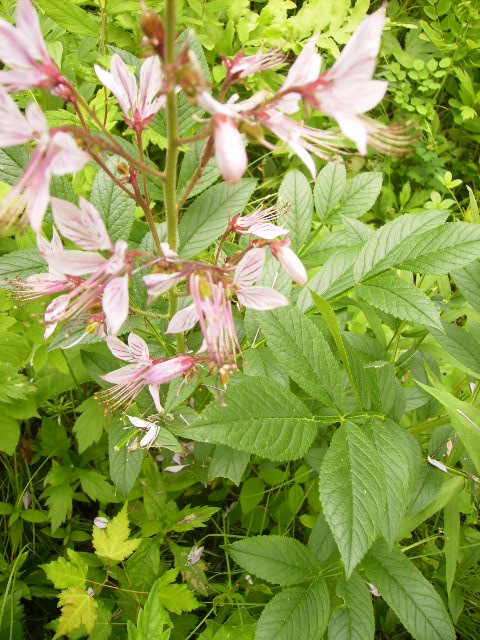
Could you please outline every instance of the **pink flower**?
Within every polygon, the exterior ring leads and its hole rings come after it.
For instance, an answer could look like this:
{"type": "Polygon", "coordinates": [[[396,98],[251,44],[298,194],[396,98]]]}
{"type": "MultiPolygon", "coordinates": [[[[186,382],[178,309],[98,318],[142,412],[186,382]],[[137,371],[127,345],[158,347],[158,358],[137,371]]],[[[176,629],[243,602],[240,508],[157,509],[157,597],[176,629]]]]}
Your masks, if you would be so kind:
{"type": "Polygon", "coordinates": [[[111,61],[111,69],[110,73],[95,65],[95,72],[100,80],[115,96],[124,114],[126,121],[131,128],[140,131],[149,124],[159,110],[165,103],[165,96],[159,95],[162,89],[162,72],[158,56],[152,56],[146,59],[140,70],[140,82],[138,87],[135,76],[127,67],[118,54],[114,54],[111,61]]]}
{"type": "MultiPolygon", "coordinates": [[[[152,445],[153,447],[161,429],[155,421],[145,420],[137,417],[133,417],[126,415],[132,425],[137,429],[142,429],[147,433],[142,437],[138,446],[141,448],[145,448],[148,450],[152,445]]],[[[133,444],[129,446],[129,451],[137,447],[137,440],[136,437],[133,444]]]]}
{"type": "Polygon", "coordinates": [[[93,205],[80,195],[79,202],[80,208],[67,201],[56,198],[51,198],[50,201],[56,225],[64,236],[83,249],[88,250],[113,250],[113,244],[106,230],[105,225],[99,213],[93,205]]]}
{"type": "Polygon", "coordinates": [[[0,86],[4,87],[9,91],[17,91],[31,88],[44,87],[52,89],[54,94],[66,96],[64,92],[68,92],[68,83],[48,54],[39,25],[38,17],[30,0],[18,0],[16,14],[16,27],[0,18],[0,60],[12,70],[8,71],[0,70],[0,86]]]}
{"type": "Polygon", "coordinates": [[[276,226],[271,222],[285,215],[291,207],[275,205],[264,209],[260,206],[251,213],[244,216],[237,215],[231,221],[230,225],[231,231],[241,234],[251,234],[264,239],[270,240],[282,235],[288,234],[289,230],[283,227],[276,226]]]}
{"type": "Polygon", "coordinates": [[[23,143],[29,140],[37,140],[37,145],[27,166],[20,179],[4,199],[0,208],[0,225],[7,229],[13,227],[24,208],[34,230],[39,232],[48,203],[50,179],[52,175],[59,176],[75,172],[81,169],[89,160],[88,155],[77,147],[74,140],[64,132],[50,133],[44,115],[36,104],[28,105],[25,117],[5,93],[0,91],[0,106],[5,109],[6,117],[0,123],[0,141],[4,141],[4,146],[23,143]],[[12,126],[17,127],[13,133],[12,126]]]}
{"type": "Polygon", "coordinates": [[[239,181],[245,173],[248,164],[248,160],[244,145],[236,124],[234,120],[224,115],[215,115],[212,120],[215,156],[220,173],[227,184],[233,184],[239,181]]]}
{"type": "Polygon", "coordinates": [[[227,78],[229,83],[234,82],[240,79],[244,79],[253,74],[276,67],[284,61],[284,55],[278,51],[273,50],[262,54],[261,52],[251,56],[246,56],[240,52],[234,58],[230,59],[223,58],[223,63],[227,70],[227,78]]]}
{"type": "Polygon", "coordinates": [[[159,391],[160,385],[166,383],[191,371],[195,364],[195,360],[192,356],[182,355],[169,359],[154,359],[150,357],[148,347],[143,339],[133,333],[129,334],[127,346],[118,339],[111,336],[107,337],[107,344],[114,356],[131,364],[101,376],[103,380],[114,384],[115,386],[101,394],[103,401],[108,404],[109,411],[113,411],[125,404],[127,409],[143,388],[148,387],[156,408],[159,413],[163,411],[159,398],[159,391]]]}
{"type": "Polygon", "coordinates": [[[178,273],[169,274],[159,273],[149,274],[143,277],[143,280],[149,296],[149,301],[153,300],[156,297],[166,292],[186,277],[184,273],[180,272],[178,273]]]}
{"type": "Polygon", "coordinates": [[[234,291],[240,304],[246,307],[258,310],[268,310],[280,307],[287,306],[289,303],[288,299],[280,293],[269,287],[259,286],[252,286],[258,279],[262,273],[265,259],[265,248],[255,248],[248,251],[239,262],[236,268],[234,276],[234,291]]]}
{"type": "Polygon", "coordinates": [[[308,279],[308,277],[304,266],[296,254],[289,248],[290,242],[290,238],[286,238],[283,240],[270,243],[270,248],[273,256],[277,259],[284,270],[292,280],[301,286],[305,285],[308,279]]]}
{"type": "MultiPolygon", "coordinates": [[[[385,8],[382,7],[363,21],[348,42],[333,67],[303,87],[302,95],[312,106],[333,118],[338,124],[344,135],[355,142],[361,155],[366,153],[368,134],[363,119],[358,117],[376,106],[384,97],[388,83],[384,81],[372,80],[377,60],[385,18],[385,8]]],[[[309,55],[312,56],[311,50],[316,39],[316,35],[307,45],[309,55]]]]}

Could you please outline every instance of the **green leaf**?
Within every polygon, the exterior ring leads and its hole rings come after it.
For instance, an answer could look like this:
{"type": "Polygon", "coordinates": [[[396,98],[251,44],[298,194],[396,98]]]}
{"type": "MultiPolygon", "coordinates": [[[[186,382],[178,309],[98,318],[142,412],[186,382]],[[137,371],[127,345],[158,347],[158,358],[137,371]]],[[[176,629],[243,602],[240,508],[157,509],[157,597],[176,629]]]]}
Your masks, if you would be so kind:
{"type": "Polygon", "coordinates": [[[51,523],[52,532],[53,534],[64,521],[72,509],[73,489],[70,483],[71,468],[60,465],[57,461],[53,461],[51,469],[45,479],[45,484],[49,485],[41,495],[47,498],[46,502],[49,510],[49,516],[51,523]]]}
{"type": "Polygon", "coordinates": [[[114,420],[109,429],[109,448],[110,476],[116,490],[125,498],[133,487],[140,471],[144,452],[140,449],[130,452],[126,446],[117,449],[117,445],[124,439],[125,433],[123,423],[119,420],[114,420]]]}
{"type": "Polygon", "coordinates": [[[69,33],[96,38],[100,38],[101,27],[100,22],[95,19],[91,13],[89,13],[72,3],[66,3],[61,0],[36,0],[40,6],[50,18],[69,33]]]}
{"type": "Polygon", "coordinates": [[[386,509],[381,531],[391,548],[396,539],[399,529],[408,507],[415,488],[418,476],[420,457],[420,450],[416,441],[409,433],[391,421],[382,422],[378,419],[372,418],[367,426],[381,462],[379,469],[386,492],[386,509]]]}
{"type": "Polygon", "coordinates": [[[129,640],[167,640],[170,636],[170,629],[163,630],[168,623],[168,617],[159,599],[157,582],[152,587],[143,609],[140,609],[137,620],[137,627],[134,632],[133,625],[129,619],[128,636],[129,640]]]}
{"type": "Polygon", "coordinates": [[[301,171],[293,170],[288,172],[280,184],[278,192],[279,202],[292,204],[285,219],[281,221],[283,226],[290,230],[289,237],[291,241],[291,246],[292,250],[298,253],[305,241],[309,233],[311,227],[313,211],[313,201],[311,188],[307,179],[301,171]]]}
{"type": "Polygon", "coordinates": [[[121,562],[133,553],[140,543],[142,539],[129,539],[130,530],[128,521],[127,510],[127,503],[125,503],[121,511],[113,518],[109,522],[105,529],[93,528],[92,542],[95,549],[95,553],[103,559],[113,562],[121,562]]]}
{"type": "Polygon", "coordinates": [[[391,221],[380,228],[367,242],[359,254],[354,267],[354,275],[356,283],[365,279],[367,275],[370,277],[385,270],[394,265],[396,260],[402,255],[398,253],[398,247],[404,247],[404,243],[414,242],[412,237],[443,225],[448,216],[448,212],[430,211],[425,211],[420,213],[410,214],[405,214],[391,221]]]}
{"type": "Polygon", "coordinates": [[[337,546],[334,539],[323,512],[320,512],[310,535],[308,542],[308,548],[315,556],[320,564],[326,562],[337,549],[337,546]]]}
{"type": "Polygon", "coordinates": [[[97,618],[97,603],[93,597],[89,595],[85,589],[75,587],[71,587],[66,590],[61,592],[59,596],[59,604],[62,608],[56,632],[53,638],[55,640],[79,628],[84,625],[87,633],[91,633],[97,618]]]}
{"type": "MultiPolygon", "coordinates": [[[[177,192],[180,197],[198,168],[202,150],[204,146],[205,142],[198,142],[190,146],[184,155],[180,169],[177,186],[177,192]]],[[[188,197],[191,198],[200,194],[213,184],[220,177],[220,173],[215,158],[211,158],[203,170],[201,178],[193,188],[188,197]]]]}
{"type": "Polygon", "coordinates": [[[401,278],[393,276],[382,276],[366,284],[358,285],[357,290],[364,300],[373,306],[400,319],[413,323],[418,323],[430,327],[442,328],[438,308],[424,293],[413,284],[401,278]]]}
{"type": "Polygon", "coordinates": [[[70,587],[76,587],[80,589],[85,589],[88,567],[86,563],[79,554],[71,549],[67,549],[68,560],[63,557],[59,557],[58,559],[47,564],[40,565],[45,572],[47,577],[54,585],[55,589],[66,589],[70,587]]]}
{"type": "Polygon", "coordinates": [[[239,497],[240,505],[243,513],[246,514],[253,510],[257,505],[261,503],[264,497],[265,489],[265,483],[259,478],[254,476],[247,479],[242,485],[239,497]]]}
{"type": "Polygon", "coordinates": [[[256,377],[266,377],[286,387],[290,386],[287,373],[281,368],[272,350],[264,346],[255,348],[252,348],[245,352],[246,360],[243,371],[245,375],[256,377]]]}
{"type": "Polygon", "coordinates": [[[344,601],[343,605],[334,609],[330,618],[328,628],[328,640],[373,640],[375,629],[375,621],[371,595],[367,586],[357,573],[354,572],[348,580],[342,575],[337,582],[336,593],[344,601]]]}
{"type": "Polygon", "coordinates": [[[106,424],[106,419],[104,413],[104,408],[94,397],[90,397],[79,405],[76,410],[81,414],[76,420],[73,429],[75,435],[78,443],[78,449],[79,453],[83,453],[88,447],[95,443],[99,442],[106,424]]]}
{"type": "Polygon", "coordinates": [[[316,559],[310,551],[296,539],[275,535],[266,535],[264,536],[249,537],[226,546],[227,551],[242,568],[256,576],[269,582],[285,586],[291,586],[308,580],[314,577],[320,568],[316,559]]]}
{"type": "Polygon", "coordinates": [[[309,587],[299,586],[289,588],[274,596],[263,610],[258,622],[254,640],[299,640],[317,640],[322,637],[327,625],[330,603],[328,589],[324,580],[319,580],[309,587]]]}
{"type": "Polygon", "coordinates": [[[452,425],[463,444],[471,459],[478,473],[480,473],[480,410],[468,403],[462,401],[458,399],[446,390],[438,380],[431,373],[429,377],[434,387],[427,386],[417,381],[415,383],[443,404],[450,417],[452,425]]]}
{"type": "Polygon", "coordinates": [[[366,430],[349,421],[345,421],[335,433],[323,461],[320,473],[320,496],[325,516],[341,554],[348,578],[354,569],[371,546],[382,526],[386,502],[386,490],[382,481],[378,476],[378,470],[381,466],[380,458],[366,430]]]}
{"type": "Polygon", "coordinates": [[[247,454],[233,449],[228,446],[217,444],[208,470],[208,479],[212,480],[217,477],[229,478],[234,484],[239,485],[244,472],[248,464],[250,456],[247,454]]]}
{"type": "Polygon", "coordinates": [[[179,572],[179,569],[169,569],[156,582],[158,593],[158,598],[161,605],[171,612],[178,615],[184,612],[188,612],[201,606],[193,594],[185,584],[178,584],[174,582],[179,572]]]}
{"type": "Polygon", "coordinates": [[[402,243],[393,254],[394,264],[400,268],[416,272],[440,275],[445,274],[465,266],[477,259],[480,254],[480,226],[460,221],[455,223],[446,223],[439,227],[416,236],[411,241],[402,243]]]}
{"type": "Polygon", "coordinates": [[[456,571],[457,563],[459,559],[460,539],[460,518],[459,501],[455,496],[444,508],[444,543],[445,567],[447,592],[450,596],[456,571]]]}
{"type": "Polygon", "coordinates": [[[475,310],[480,312],[480,263],[477,261],[452,273],[455,283],[467,301],[475,310]]]}
{"type": "Polygon", "coordinates": [[[197,198],[187,209],[181,219],[179,225],[180,255],[184,258],[192,258],[205,249],[226,230],[229,218],[242,212],[247,204],[256,185],[256,180],[246,179],[232,186],[222,183],[211,187],[197,198]]]}
{"type": "Polygon", "coordinates": [[[27,148],[23,145],[0,149],[0,181],[8,185],[12,186],[16,183],[29,159],[29,154],[27,148]]]}
{"type": "Polygon", "coordinates": [[[344,380],[338,363],[334,357],[326,340],[318,328],[295,307],[290,306],[285,308],[262,313],[258,315],[261,326],[269,347],[284,370],[295,382],[314,398],[318,399],[327,406],[342,409],[346,404],[346,396],[344,380]]]}
{"type": "Polygon", "coordinates": [[[94,470],[77,468],[76,471],[80,481],[83,492],[93,501],[98,501],[102,503],[113,502],[116,500],[113,488],[102,473],[94,470]]]}
{"type": "Polygon", "coordinates": [[[253,453],[271,460],[293,460],[299,458],[310,448],[317,431],[317,423],[303,403],[291,392],[269,380],[249,378],[227,390],[224,397],[225,407],[216,401],[209,404],[198,420],[182,432],[185,437],[209,443],[223,444],[247,453],[253,453]]]}
{"type": "Polygon", "coordinates": [[[442,323],[442,331],[430,330],[433,336],[455,361],[458,367],[478,377],[480,374],[480,344],[473,335],[469,333],[463,328],[451,323],[442,323]]]}
{"type": "Polygon", "coordinates": [[[363,172],[352,178],[347,185],[342,195],[340,203],[340,208],[337,213],[338,216],[343,216],[355,218],[363,216],[374,204],[380,192],[382,184],[382,172],[363,172]]]}
{"type": "Polygon", "coordinates": [[[381,595],[398,617],[409,633],[417,640],[455,640],[455,634],[452,624],[442,600],[431,584],[424,577],[409,559],[397,548],[389,550],[384,540],[378,540],[372,550],[364,559],[363,566],[369,579],[379,591],[381,595]]]}
{"type": "Polygon", "coordinates": [[[96,207],[105,223],[106,228],[110,237],[114,242],[119,239],[123,239],[128,238],[134,219],[135,202],[124,193],[111,179],[103,170],[99,170],[95,177],[92,188],[90,199],[91,203],[96,207]]]}
{"type": "Polygon", "coordinates": [[[333,210],[339,202],[346,185],[346,173],[345,166],[340,163],[330,162],[321,170],[316,181],[313,192],[316,215],[324,222],[328,223],[332,217],[333,210]]]}
{"type": "Polygon", "coordinates": [[[48,268],[47,263],[41,257],[37,249],[22,249],[24,250],[10,252],[0,257],[0,279],[3,283],[14,286],[14,282],[9,282],[18,277],[22,279],[34,274],[47,272],[48,268]]]}
{"type": "Polygon", "coordinates": [[[2,355],[2,361],[15,367],[19,368],[26,364],[30,356],[31,348],[24,336],[10,332],[2,332],[0,338],[0,348],[2,355]]]}
{"type": "Polygon", "coordinates": [[[2,451],[8,455],[13,455],[18,444],[20,436],[20,429],[18,421],[12,418],[2,415],[0,418],[0,451],[2,451]]]}

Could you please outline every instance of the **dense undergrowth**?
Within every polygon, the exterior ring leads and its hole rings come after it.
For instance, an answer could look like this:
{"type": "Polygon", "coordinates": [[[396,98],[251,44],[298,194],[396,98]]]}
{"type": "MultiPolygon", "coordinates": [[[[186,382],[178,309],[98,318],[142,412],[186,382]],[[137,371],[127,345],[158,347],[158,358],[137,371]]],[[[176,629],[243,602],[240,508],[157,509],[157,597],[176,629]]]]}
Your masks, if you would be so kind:
{"type": "MultiPolygon", "coordinates": [[[[45,340],[45,299],[26,303],[18,292],[27,277],[47,270],[33,229],[10,228],[0,240],[0,461],[0,640],[71,638],[148,640],[259,640],[478,639],[480,624],[480,531],[478,525],[480,454],[480,215],[478,211],[480,118],[480,23],[476,1],[390,1],[375,78],[389,81],[388,93],[372,113],[380,123],[396,123],[409,139],[402,156],[358,155],[353,144],[344,159],[316,160],[316,178],[287,146],[269,138],[271,149],[246,139],[249,167],[241,181],[233,180],[220,159],[202,154],[209,142],[198,138],[209,115],[185,95],[189,75],[178,97],[179,165],[176,188],[179,213],[179,258],[213,264],[218,252],[226,262],[250,250],[251,236],[228,226],[233,216],[288,202],[288,213],[279,220],[309,275],[304,287],[296,267],[279,271],[274,242],[257,284],[273,288],[291,301],[284,309],[232,311],[241,352],[227,370],[199,357],[187,376],[161,386],[156,426],[134,424],[119,410],[104,414],[111,382],[100,378],[122,366],[101,335],[102,321],[67,319],[45,340]],[[205,157],[208,161],[198,182],[195,176],[205,157]]],[[[164,171],[169,135],[164,109],[141,131],[146,168],[135,199],[129,199],[108,172],[124,185],[135,184],[128,164],[139,160],[134,129],[128,127],[116,98],[101,83],[92,66],[109,69],[114,53],[138,73],[145,48],[139,0],[34,0],[49,55],[86,104],[76,112],[68,100],[35,87],[12,94],[21,110],[36,101],[51,127],[80,127],[82,113],[95,133],[118,144],[102,168],[90,161],[72,177],[53,175],[49,192],[57,199],[78,204],[80,195],[95,204],[110,241],[128,240],[128,251],[156,253],[155,240],[170,241],[161,179],[146,170],[164,171]],[[146,217],[149,211],[156,223],[156,239],[146,217]]],[[[186,42],[207,80],[204,89],[224,82],[229,70],[221,59],[276,48],[287,56],[283,65],[263,71],[235,87],[244,100],[250,91],[279,92],[288,68],[313,34],[328,70],[364,17],[380,8],[379,2],[326,0],[242,2],[177,2],[177,53],[186,42]]],[[[132,333],[147,342],[149,362],[199,352],[203,337],[199,328],[180,331],[166,332],[169,319],[185,297],[152,296],[138,272],[131,277],[127,320],[116,333],[123,342],[132,333]]],[[[0,197],[8,196],[30,157],[25,144],[0,149],[0,197]]],[[[135,419],[156,411],[147,388],[140,391],[127,413],[135,419]]],[[[334,123],[306,104],[300,118],[313,127],[336,128],[334,123]]],[[[13,23],[16,3],[1,0],[1,17],[13,23]]],[[[48,209],[41,230],[51,240],[55,212],[48,209]]],[[[232,295],[246,295],[237,273],[232,295]]],[[[162,17],[165,2],[145,2],[162,17]]]]}

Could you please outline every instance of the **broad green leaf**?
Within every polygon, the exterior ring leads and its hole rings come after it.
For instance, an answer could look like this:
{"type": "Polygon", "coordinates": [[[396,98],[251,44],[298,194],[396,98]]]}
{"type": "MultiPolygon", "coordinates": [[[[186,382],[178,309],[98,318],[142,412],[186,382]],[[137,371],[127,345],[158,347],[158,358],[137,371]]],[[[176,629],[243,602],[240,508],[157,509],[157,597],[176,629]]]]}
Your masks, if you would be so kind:
{"type": "Polygon", "coordinates": [[[248,464],[250,456],[247,454],[233,449],[228,446],[217,444],[208,470],[208,479],[212,480],[217,477],[222,477],[229,478],[234,484],[239,485],[244,472],[248,464]]]}
{"type": "Polygon", "coordinates": [[[64,636],[84,625],[86,632],[91,633],[97,618],[97,603],[95,599],[87,593],[86,589],[75,587],[70,587],[59,594],[59,606],[61,606],[61,613],[56,632],[53,638],[55,640],[64,636]]]}
{"type": "Polygon", "coordinates": [[[341,554],[348,578],[354,569],[371,546],[381,529],[386,505],[386,490],[382,479],[378,477],[378,470],[382,465],[375,447],[367,431],[350,421],[345,421],[335,433],[323,461],[320,473],[320,497],[324,513],[341,554]]]}
{"type": "Polygon", "coordinates": [[[289,237],[291,241],[291,246],[292,250],[298,253],[305,241],[310,230],[311,226],[313,211],[313,204],[312,191],[307,179],[301,171],[293,170],[288,172],[280,184],[278,194],[279,202],[292,204],[285,219],[281,221],[282,225],[290,230],[289,237]]]}
{"type": "Polygon", "coordinates": [[[290,306],[285,308],[262,313],[258,316],[269,347],[284,370],[290,377],[310,395],[330,407],[335,407],[341,410],[346,406],[346,396],[344,380],[338,363],[333,355],[327,342],[318,328],[295,307],[290,306]]]}
{"type": "Polygon", "coordinates": [[[370,420],[368,428],[381,462],[381,474],[386,493],[386,510],[381,530],[390,547],[393,546],[401,524],[406,512],[417,481],[420,457],[420,450],[416,441],[409,433],[390,420],[383,422],[375,418],[370,420]]]}
{"type": "Polygon", "coordinates": [[[382,173],[378,172],[363,172],[352,178],[348,183],[342,195],[340,203],[340,207],[336,215],[341,216],[356,218],[363,216],[374,204],[380,192],[382,184],[382,173]]]}
{"type": "Polygon", "coordinates": [[[197,198],[187,209],[181,219],[179,225],[180,255],[184,258],[192,258],[205,249],[226,230],[229,218],[242,212],[247,204],[257,182],[251,179],[245,179],[232,186],[222,183],[211,187],[197,198]]]}
{"type": "Polygon", "coordinates": [[[389,222],[380,228],[367,242],[361,251],[355,263],[354,270],[355,282],[363,280],[367,275],[370,277],[393,266],[398,258],[398,246],[404,246],[403,242],[411,243],[414,236],[443,225],[448,216],[448,212],[430,211],[426,211],[418,213],[405,214],[389,222]]]}
{"type": "Polygon", "coordinates": [[[74,425],[73,430],[77,440],[79,453],[83,452],[91,445],[98,442],[102,435],[107,422],[104,413],[104,408],[94,397],[90,397],[78,406],[76,411],[81,414],[77,418],[74,425]]]}
{"type": "Polygon", "coordinates": [[[350,218],[343,216],[341,217],[345,230],[345,235],[352,245],[362,244],[368,241],[372,237],[375,232],[374,230],[366,224],[354,218],[350,218]]]}
{"type": "Polygon", "coordinates": [[[444,508],[444,543],[445,565],[447,593],[450,594],[455,576],[457,563],[459,558],[460,538],[460,521],[459,500],[455,496],[444,508]]]}
{"type": "Polygon", "coordinates": [[[368,303],[386,313],[390,313],[395,317],[413,323],[418,323],[430,327],[442,328],[438,308],[424,293],[413,284],[401,278],[393,276],[383,276],[364,284],[358,285],[356,290],[368,303]]]}
{"type": "Polygon", "coordinates": [[[72,502],[74,492],[70,482],[71,470],[70,466],[66,467],[53,460],[52,467],[45,479],[45,484],[49,486],[43,491],[42,496],[47,498],[46,502],[49,512],[49,517],[53,534],[64,521],[72,510],[72,502]]]}
{"type": "Polygon", "coordinates": [[[259,504],[263,501],[265,492],[265,484],[260,478],[253,476],[245,481],[242,485],[239,497],[240,504],[243,514],[247,513],[251,511],[259,504]]]}
{"type": "Polygon", "coordinates": [[[7,364],[9,364],[16,368],[20,368],[28,362],[31,350],[31,348],[24,336],[11,332],[2,332],[0,339],[0,350],[2,354],[2,361],[7,364]]]}
{"type": "Polygon", "coordinates": [[[225,406],[216,401],[210,403],[198,420],[182,432],[185,437],[209,443],[223,444],[246,453],[253,453],[268,459],[281,461],[297,459],[303,455],[311,445],[316,434],[319,423],[310,413],[303,403],[290,391],[268,380],[257,378],[248,378],[228,389],[224,396],[225,406]]]}
{"type": "Polygon", "coordinates": [[[18,421],[8,416],[2,415],[0,418],[0,450],[10,456],[13,455],[20,439],[20,427],[18,421]]]}
{"type": "Polygon", "coordinates": [[[16,146],[0,149],[0,181],[8,185],[13,186],[17,181],[28,161],[29,155],[27,148],[23,145],[21,146],[16,146]]]}
{"type": "Polygon", "coordinates": [[[47,577],[54,585],[55,589],[65,589],[70,587],[85,588],[88,566],[78,553],[71,549],[67,549],[68,560],[63,557],[59,557],[58,559],[47,564],[40,565],[45,572],[47,577]]]}
{"type": "Polygon", "coordinates": [[[188,612],[201,606],[193,594],[185,584],[179,584],[174,582],[179,572],[179,569],[170,569],[163,574],[156,582],[159,601],[161,605],[171,612],[178,615],[184,612],[188,612]]]}
{"type": "Polygon", "coordinates": [[[317,640],[322,637],[327,625],[330,604],[330,600],[327,586],[324,580],[319,580],[310,586],[298,586],[289,588],[274,596],[268,603],[259,618],[255,635],[255,640],[299,640],[317,640]]]}
{"type": "Polygon", "coordinates": [[[109,437],[109,448],[110,476],[116,491],[126,498],[128,494],[134,485],[140,471],[143,457],[143,451],[139,449],[129,452],[127,447],[123,446],[119,448],[117,446],[125,437],[124,424],[119,420],[114,420],[110,426],[108,435],[109,437]]]}
{"type": "Polygon", "coordinates": [[[275,535],[250,537],[234,542],[226,547],[227,551],[242,568],[256,576],[269,582],[285,586],[291,586],[312,579],[319,570],[319,565],[316,559],[310,551],[296,539],[275,535]]]}
{"type": "Polygon", "coordinates": [[[254,348],[244,352],[246,360],[243,371],[245,375],[256,377],[266,377],[286,387],[290,386],[288,375],[280,366],[272,350],[267,347],[263,346],[262,347],[254,348]]]}
{"type": "Polygon", "coordinates": [[[345,367],[351,386],[360,409],[362,408],[362,404],[358,392],[356,388],[349,361],[345,348],[341,333],[336,316],[332,308],[326,300],[312,291],[312,298],[317,308],[322,315],[333,338],[339,352],[340,357],[345,367]]]}
{"type": "Polygon", "coordinates": [[[451,621],[442,600],[431,584],[424,577],[411,561],[397,548],[389,549],[384,540],[378,540],[372,550],[365,558],[362,564],[368,577],[411,635],[417,640],[455,640],[455,634],[451,621]]]}
{"type": "Polygon", "coordinates": [[[100,21],[96,20],[91,13],[85,11],[72,2],[66,3],[61,0],[36,0],[40,6],[50,18],[69,33],[96,38],[100,38],[101,26],[100,21]]]}
{"type": "Polygon", "coordinates": [[[320,564],[322,564],[328,560],[337,548],[336,544],[323,512],[320,512],[317,518],[317,520],[311,532],[308,542],[308,548],[315,556],[320,564]]]}
{"type": "Polygon", "coordinates": [[[444,388],[439,380],[436,379],[433,374],[428,376],[434,387],[428,386],[416,381],[419,386],[443,404],[450,417],[452,425],[463,444],[471,459],[478,473],[480,473],[480,410],[472,405],[458,399],[444,388]]]}
{"type": "Polygon", "coordinates": [[[313,193],[316,215],[324,222],[329,222],[334,209],[339,202],[346,185],[346,176],[345,165],[338,163],[330,162],[321,170],[316,181],[313,193]]]}
{"type": "Polygon", "coordinates": [[[170,636],[170,629],[163,630],[168,623],[168,617],[160,601],[158,585],[155,583],[152,588],[143,609],[140,609],[137,620],[137,629],[133,628],[133,623],[129,619],[128,636],[129,640],[167,640],[170,636]]]}
{"type": "Polygon", "coordinates": [[[109,522],[105,529],[93,528],[92,542],[95,549],[95,553],[103,559],[112,562],[121,562],[133,553],[140,544],[141,539],[129,539],[130,530],[128,521],[127,508],[127,503],[125,503],[121,511],[113,518],[109,522]]]}
{"type": "Polygon", "coordinates": [[[112,485],[107,480],[103,474],[96,470],[81,468],[77,468],[76,471],[81,483],[82,490],[91,500],[103,503],[115,502],[116,500],[114,491],[112,485]]]}
{"type": "Polygon", "coordinates": [[[357,573],[353,572],[348,581],[342,574],[337,583],[336,590],[337,596],[343,599],[343,605],[334,609],[330,618],[328,628],[328,640],[374,640],[375,622],[371,595],[367,586],[357,573]]]}
{"type": "Polygon", "coordinates": [[[94,180],[90,198],[91,203],[97,208],[104,222],[110,238],[114,241],[127,238],[133,225],[134,218],[135,202],[124,193],[111,179],[103,170],[99,170],[94,180]]]}
{"type": "Polygon", "coordinates": [[[463,328],[451,323],[442,323],[442,331],[430,330],[432,334],[440,344],[455,361],[460,368],[476,376],[480,376],[480,344],[472,334],[468,332],[463,328]]]}
{"type": "Polygon", "coordinates": [[[446,223],[439,227],[416,236],[407,242],[402,243],[393,253],[394,264],[400,268],[416,272],[440,275],[445,274],[465,266],[477,259],[480,254],[480,226],[460,221],[455,223],[446,223]]]}
{"type": "Polygon", "coordinates": [[[467,301],[475,310],[480,312],[480,263],[477,261],[460,269],[455,271],[451,274],[458,288],[464,296],[467,301]]]}
{"type": "Polygon", "coordinates": [[[3,284],[14,286],[13,280],[18,277],[22,279],[34,274],[47,272],[48,268],[47,263],[41,257],[37,249],[22,249],[24,250],[10,252],[0,257],[0,279],[3,284]]]}

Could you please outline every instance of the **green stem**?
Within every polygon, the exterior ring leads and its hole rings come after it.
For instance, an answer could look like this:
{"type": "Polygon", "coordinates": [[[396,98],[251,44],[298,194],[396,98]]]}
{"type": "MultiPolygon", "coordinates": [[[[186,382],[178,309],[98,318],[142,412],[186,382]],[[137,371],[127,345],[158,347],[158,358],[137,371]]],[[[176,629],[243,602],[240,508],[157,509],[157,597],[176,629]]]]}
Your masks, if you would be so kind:
{"type": "MultiPolygon", "coordinates": [[[[178,152],[177,140],[178,136],[178,123],[177,100],[175,89],[175,82],[172,82],[166,96],[167,142],[164,189],[167,224],[167,237],[169,246],[172,250],[177,251],[178,217],[176,203],[176,191],[178,152]]],[[[176,15],[176,0],[166,0],[165,31],[165,66],[173,71],[175,63],[176,15]]],[[[169,318],[175,314],[178,308],[178,301],[176,287],[169,291],[169,318]]],[[[179,352],[184,350],[184,334],[177,334],[177,345],[179,352]]]]}

